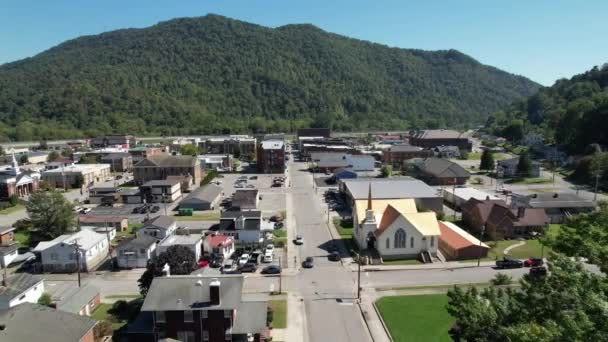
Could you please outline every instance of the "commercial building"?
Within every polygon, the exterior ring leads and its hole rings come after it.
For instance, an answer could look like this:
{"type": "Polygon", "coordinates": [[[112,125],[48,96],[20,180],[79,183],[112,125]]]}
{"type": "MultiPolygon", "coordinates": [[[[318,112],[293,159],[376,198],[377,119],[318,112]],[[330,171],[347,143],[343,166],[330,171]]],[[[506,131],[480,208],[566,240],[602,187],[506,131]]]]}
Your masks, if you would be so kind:
{"type": "Polygon", "coordinates": [[[453,162],[446,159],[436,158],[428,158],[424,159],[414,159],[408,163],[408,171],[426,183],[432,185],[460,185],[465,184],[470,177],[470,173],[461,166],[453,162]]]}
{"type": "Polygon", "coordinates": [[[347,153],[317,152],[315,152],[311,154],[311,161],[316,164],[316,166],[320,172],[331,172],[341,168],[348,168],[354,171],[374,171],[375,159],[369,155],[355,155],[347,153]]]}
{"type": "Polygon", "coordinates": [[[257,209],[259,204],[259,189],[237,189],[232,196],[231,204],[231,208],[242,210],[257,209]]]}
{"type": "Polygon", "coordinates": [[[443,200],[454,208],[458,209],[465,203],[472,198],[483,201],[484,200],[500,200],[500,198],[492,194],[487,193],[477,189],[469,187],[458,186],[454,188],[452,187],[447,187],[443,189],[443,200]]]}
{"type": "Polygon", "coordinates": [[[207,184],[196,189],[186,196],[179,204],[179,208],[190,208],[193,210],[213,210],[218,208],[219,202],[221,198],[222,191],[222,187],[211,184],[207,184]]]}
{"type": "Polygon", "coordinates": [[[212,170],[221,171],[232,170],[233,166],[233,159],[232,155],[228,154],[207,154],[203,155],[198,155],[201,164],[201,168],[205,170],[212,170]]]}
{"type": "Polygon", "coordinates": [[[119,147],[127,149],[136,146],[137,142],[135,137],[131,135],[107,135],[105,136],[101,136],[90,139],[89,146],[92,148],[119,147]]]}
{"type": "Polygon", "coordinates": [[[129,148],[128,153],[132,156],[132,160],[133,164],[135,164],[153,155],[162,154],[166,154],[165,148],[161,147],[136,146],[129,148]]]}
{"type": "Polygon", "coordinates": [[[91,185],[95,183],[102,182],[111,177],[110,164],[75,164],[70,166],[49,170],[42,172],[41,178],[48,186],[58,188],[67,188],[74,187],[76,188],[84,186],[91,185]]]}
{"type": "Polygon", "coordinates": [[[576,214],[594,211],[597,204],[590,200],[584,199],[573,193],[538,193],[527,195],[512,193],[511,206],[515,208],[526,208],[543,209],[550,220],[550,223],[563,223],[567,217],[576,214]]]}
{"type": "Polygon", "coordinates": [[[285,146],[284,141],[272,140],[270,141],[263,141],[258,148],[257,153],[257,163],[258,171],[264,173],[285,173],[285,146]]]}
{"type": "Polygon", "coordinates": [[[110,153],[103,156],[100,158],[101,163],[110,164],[111,170],[113,172],[127,172],[132,170],[133,162],[132,156],[129,153],[123,152],[121,153],[110,153]]]}
{"type": "Polygon", "coordinates": [[[163,180],[152,180],[148,181],[139,187],[140,193],[143,199],[148,203],[168,203],[173,202],[180,198],[182,194],[181,189],[181,182],[176,179],[167,179],[163,180]]]}
{"type": "Polygon", "coordinates": [[[203,174],[200,165],[200,161],[197,157],[180,155],[176,156],[165,154],[155,154],[141,161],[133,166],[134,179],[137,184],[142,184],[148,181],[155,180],[164,180],[169,176],[188,176],[192,177],[192,184],[198,184],[202,179],[203,174]]]}
{"type": "Polygon", "coordinates": [[[199,147],[203,149],[205,154],[232,154],[230,155],[239,154],[242,156],[254,156],[256,153],[256,138],[246,135],[229,135],[227,136],[215,136],[203,138],[199,143],[199,147]]]}
{"type": "Polygon", "coordinates": [[[329,128],[301,128],[297,129],[297,137],[298,139],[302,137],[315,137],[330,138],[331,136],[331,129],[329,128]]]}
{"type": "Polygon", "coordinates": [[[440,146],[457,146],[459,150],[472,151],[472,143],[467,135],[453,130],[448,130],[442,129],[440,130],[427,130],[421,131],[411,136],[409,140],[410,144],[426,148],[432,148],[440,146]]]}
{"type": "Polygon", "coordinates": [[[392,167],[400,170],[403,165],[404,161],[414,158],[425,158],[433,156],[433,152],[429,149],[426,149],[421,147],[404,144],[400,144],[391,146],[383,150],[383,163],[394,166],[392,167]]]}

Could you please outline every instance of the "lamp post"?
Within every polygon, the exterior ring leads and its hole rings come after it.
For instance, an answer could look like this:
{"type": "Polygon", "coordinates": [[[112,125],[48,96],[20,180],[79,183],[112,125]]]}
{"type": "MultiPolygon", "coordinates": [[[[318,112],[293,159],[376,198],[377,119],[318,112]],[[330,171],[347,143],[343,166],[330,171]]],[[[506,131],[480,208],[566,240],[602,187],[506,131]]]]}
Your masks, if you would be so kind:
{"type": "Polygon", "coordinates": [[[486,227],[487,226],[483,225],[482,228],[479,241],[479,254],[478,258],[477,267],[480,267],[480,261],[482,254],[482,250],[481,248],[483,235],[485,231],[486,227]]]}

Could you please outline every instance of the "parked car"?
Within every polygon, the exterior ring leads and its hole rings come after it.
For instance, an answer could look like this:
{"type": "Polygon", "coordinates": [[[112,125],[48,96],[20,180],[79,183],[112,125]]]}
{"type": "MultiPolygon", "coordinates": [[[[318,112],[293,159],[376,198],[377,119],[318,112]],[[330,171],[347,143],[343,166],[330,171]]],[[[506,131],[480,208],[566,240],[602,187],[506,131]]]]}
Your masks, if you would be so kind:
{"type": "Polygon", "coordinates": [[[302,267],[305,268],[313,268],[314,266],[314,261],[313,257],[306,257],[304,261],[302,263],[302,267]]]}
{"type": "Polygon", "coordinates": [[[246,188],[249,188],[252,189],[256,187],[252,184],[248,184],[247,186],[246,184],[246,188]]]}
{"type": "Polygon", "coordinates": [[[294,244],[299,245],[303,245],[304,241],[303,237],[301,235],[297,235],[294,241],[294,244]]]}
{"type": "Polygon", "coordinates": [[[341,259],[340,253],[337,251],[333,251],[328,255],[328,259],[331,261],[340,261],[341,259]]]}
{"type": "Polygon", "coordinates": [[[518,260],[508,256],[504,256],[502,260],[497,260],[496,263],[496,267],[501,269],[508,268],[522,268],[524,263],[520,260],[518,260]]]}
{"type": "Polygon", "coordinates": [[[258,176],[252,176],[248,178],[251,180],[257,180],[258,178],[258,176]]]}
{"type": "Polygon", "coordinates": [[[273,260],[273,255],[272,251],[268,251],[268,249],[263,257],[262,262],[267,263],[271,263],[273,260]]]}
{"type": "Polygon", "coordinates": [[[241,272],[235,267],[231,264],[225,264],[221,269],[221,273],[224,274],[240,274],[241,272]]]}
{"type": "Polygon", "coordinates": [[[160,209],[161,208],[157,205],[155,205],[151,208],[150,212],[151,210],[151,213],[155,213],[159,211],[160,209]]]}
{"type": "Polygon", "coordinates": [[[119,180],[123,178],[123,176],[122,175],[118,175],[114,178],[117,180],[119,180]]]}
{"type": "Polygon", "coordinates": [[[260,255],[262,254],[261,251],[257,250],[259,251],[255,251],[250,254],[249,261],[247,262],[251,263],[258,264],[260,255]]]}
{"type": "Polygon", "coordinates": [[[542,266],[544,263],[543,259],[539,258],[530,258],[524,261],[524,267],[531,267],[542,266]]]}
{"type": "Polygon", "coordinates": [[[543,266],[538,266],[536,267],[531,267],[529,271],[529,275],[532,277],[543,277],[547,275],[547,268],[543,266]]]}
{"type": "Polygon", "coordinates": [[[113,203],[109,202],[103,202],[105,203],[101,203],[100,206],[101,207],[113,207],[113,203]]]}
{"type": "Polygon", "coordinates": [[[198,263],[199,268],[207,267],[209,265],[209,261],[205,260],[200,260],[198,263]]]}
{"type": "Polygon", "coordinates": [[[256,272],[257,268],[257,265],[253,263],[248,262],[243,265],[239,267],[239,271],[242,272],[247,272],[252,273],[256,272]]]}
{"type": "Polygon", "coordinates": [[[236,183],[234,186],[234,188],[244,188],[245,186],[241,183],[236,183]]]}
{"type": "Polygon", "coordinates": [[[83,208],[80,212],[81,214],[85,214],[89,213],[92,209],[90,208],[83,208]]]}
{"type": "Polygon", "coordinates": [[[281,222],[275,222],[274,225],[274,229],[282,229],[284,226],[285,225],[281,222]]]}
{"type": "Polygon", "coordinates": [[[239,257],[238,263],[240,267],[241,266],[247,263],[248,263],[250,256],[249,254],[245,253],[239,257]]]}
{"type": "Polygon", "coordinates": [[[266,253],[270,251],[271,252],[275,251],[274,250],[274,246],[273,244],[270,244],[266,245],[265,249],[266,253]]]}
{"type": "Polygon", "coordinates": [[[263,274],[280,274],[281,272],[281,267],[277,265],[270,265],[266,267],[260,272],[263,274]]]}

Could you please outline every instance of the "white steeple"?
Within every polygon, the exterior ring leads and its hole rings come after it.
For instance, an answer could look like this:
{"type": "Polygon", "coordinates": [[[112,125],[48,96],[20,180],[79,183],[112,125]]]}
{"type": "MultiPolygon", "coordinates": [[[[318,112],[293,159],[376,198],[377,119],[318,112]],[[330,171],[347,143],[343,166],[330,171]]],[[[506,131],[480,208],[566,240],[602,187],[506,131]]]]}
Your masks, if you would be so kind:
{"type": "Polygon", "coordinates": [[[17,160],[16,160],[14,152],[13,151],[12,158],[12,166],[16,176],[17,175],[21,172],[20,171],[19,166],[17,160]]]}

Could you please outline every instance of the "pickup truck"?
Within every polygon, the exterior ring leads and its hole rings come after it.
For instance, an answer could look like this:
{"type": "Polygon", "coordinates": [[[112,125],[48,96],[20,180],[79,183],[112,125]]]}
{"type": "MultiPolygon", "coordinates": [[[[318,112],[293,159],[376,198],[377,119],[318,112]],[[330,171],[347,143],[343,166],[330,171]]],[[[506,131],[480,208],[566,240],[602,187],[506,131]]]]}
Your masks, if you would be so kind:
{"type": "Polygon", "coordinates": [[[497,260],[496,263],[496,267],[500,269],[511,268],[522,268],[524,263],[520,260],[514,259],[510,257],[505,257],[501,260],[497,260]]]}

